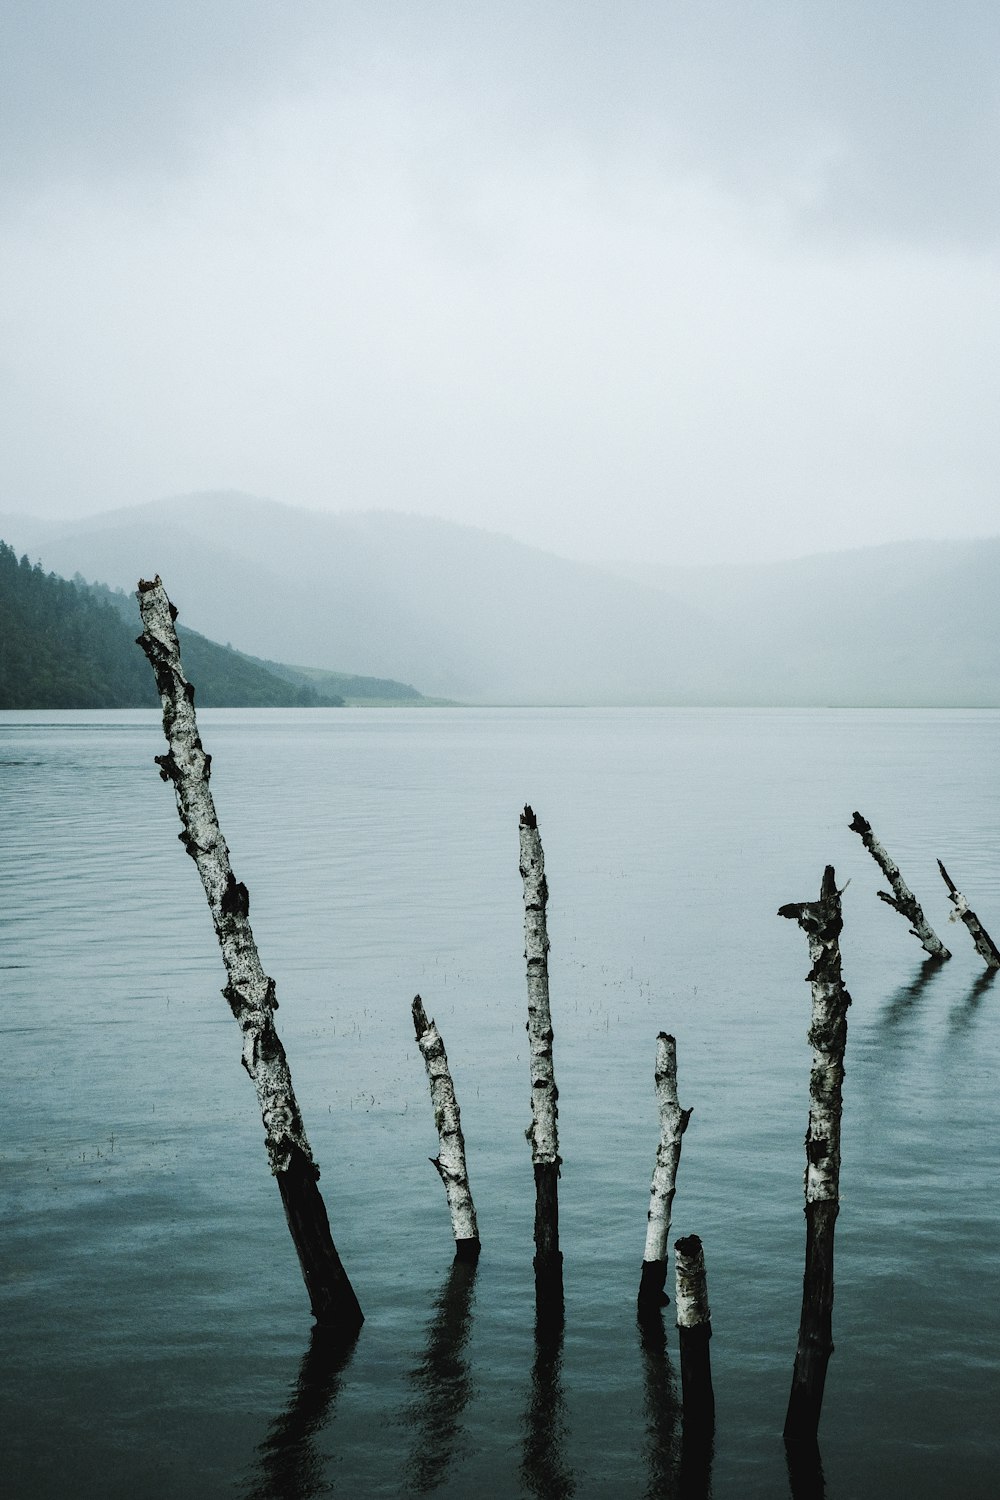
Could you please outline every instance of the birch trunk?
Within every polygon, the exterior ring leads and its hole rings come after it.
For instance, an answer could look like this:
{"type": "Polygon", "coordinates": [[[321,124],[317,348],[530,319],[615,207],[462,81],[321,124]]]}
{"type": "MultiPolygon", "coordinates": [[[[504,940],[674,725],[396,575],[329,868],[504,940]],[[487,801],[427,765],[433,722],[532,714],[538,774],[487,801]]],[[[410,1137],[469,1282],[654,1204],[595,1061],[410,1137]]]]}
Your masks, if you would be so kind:
{"type": "Polygon", "coordinates": [[[882,871],[892,890],[892,895],[882,891],[876,892],[879,898],[906,918],[911,924],[910,930],[930,956],[943,961],[951,957],[950,952],[928,923],[921,906],[903,879],[898,867],[875,836],[870,824],[855,810],[850,826],[861,838],[864,845],[882,871]]]}
{"type": "Polygon", "coordinates": [[[530,1053],[532,1122],[527,1134],[531,1143],[536,1193],[534,1236],[536,1273],[558,1273],[562,1263],[558,1229],[558,1182],[561,1159],[558,1152],[557,1107],[558,1094],[553,1070],[553,1033],[549,1001],[547,913],[548,890],[544,870],[544,857],[537,821],[531,807],[526,805],[520,819],[520,872],[522,877],[525,918],[525,956],[527,965],[528,1029],[530,1053]]]}
{"type": "Polygon", "coordinates": [[[969,931],[976,949],[988,968],[1000,968],[1000,951],[971,908],[962,893],[958,891],[941,861],[938,860],[939,869],[948,889],[950,898],[954,909],[951,915],[951,920],[961,919],[969,931]]]}
{"type": "Polygon", "coordinates": [[[265,1144],[270,1167],[276,1178],[316,1321],[345,1337],[355,1336],[364,1316],[333,1242],[325,1206],[317,1185],[319,1169],[313,1158],[295,1096],[286,1056],[273,1022],[277,1004],[274,981],[263,972],[249,920],[248,889],[234,877],[209,786],[211,757],[203,750],[195,715],[193,687],[184,676],[174,622],[177,613],[158,579],[139,582],[138,595],[145,633],[138,640],[150,662],[161,698],[168,753],[156,758],[162,779],[173,784],[182,825],[181,840],[196,865],[204,887],[228,979],[224,994],[243,1034],[242,1063],[256,1087],[265,1133],[265,1144]]]}
{"type": "Polygon", "coordinates": [[[707,1279],[702,1242],[698,1236],[693,1235],[678,1240],[675,1245],[675,1272],[676,1318],[678,1328],[685,1430],[692,1425],[711,1428],[714,1422],[714,1397],[710,1363],[711,1315],[707,1293],[707,1279]]]}
{"type": "Polygon", "coordinates": [[[655,1070],[655,1087],[660,1123],[660,1136],[652,1180],[646,1237],[638,1298],[641,1307],[661,1306],[668,1300],[664,1294],[667,1271],[668,1241],[683,1136],[693,1111],[681,1109],[678,1101],[676,1043],[673,1036],[660,1032],[657,1039],[655,1070]]]}
{"type": "Polygon", "coordinates": [[[802,1306],[792,1385],[784,1430],[785,1441],[815,1440],[818,1430],[828,1362],[833,1351],[832,1332],[834,1230],[839,1208],[840,1145],[844,1064],[850,996],[842,980],[839,938],[842,927],[841,901],[832,866],[826,866],[818,902],[784,905],[777,914],[796,920],[807,936],[811,960],[812,1016],[808,1037],[813,1049],[810,1083],[810,1109],[806,1142],[805,1205],[807,1236],[802,1306]]]}
{"type": "Polygon", "coordinates": [[[440,1143],[439,1156],[431,1159],[444,1184],[456,1245],[456,1258],[475,1261],[481,1251],[474,1205],[469,1184],[460,1114],[443,1041],[433,1020],[428,1021],[420,995],[412,1001],[412,1012],[417,1041],[426,1066],[435,1121],[440,1143]]]}

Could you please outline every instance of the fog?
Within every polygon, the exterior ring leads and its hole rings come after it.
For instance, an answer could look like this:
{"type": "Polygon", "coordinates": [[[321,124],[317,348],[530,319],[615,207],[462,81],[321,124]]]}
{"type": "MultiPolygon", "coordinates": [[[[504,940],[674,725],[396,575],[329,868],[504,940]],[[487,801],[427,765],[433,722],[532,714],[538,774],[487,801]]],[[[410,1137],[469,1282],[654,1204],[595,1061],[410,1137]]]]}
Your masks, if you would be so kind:
{"type": "Polygon", "coordinates": [[[1,195],[0,512],[69,517],[192,491],[232,488],[323,511],[390,509],[478,525],[579,560],[633,559],[662,565],[778,559],[904,539],[996,533],[999,369],[997,11],[991,3],[761,4],[626,1],[621,6],[305,3],[283,8],[261,0],[141,7],[118,0],[37,0],[5,5],[0,111],[6,176],[1,195]]]}

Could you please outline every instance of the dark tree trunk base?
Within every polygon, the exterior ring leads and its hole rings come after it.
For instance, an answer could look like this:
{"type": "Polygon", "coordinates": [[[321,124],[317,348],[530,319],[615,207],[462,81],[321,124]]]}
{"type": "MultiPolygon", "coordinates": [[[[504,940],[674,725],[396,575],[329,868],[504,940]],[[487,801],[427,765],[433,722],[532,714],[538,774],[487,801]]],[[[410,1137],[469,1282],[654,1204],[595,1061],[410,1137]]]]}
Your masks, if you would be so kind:
{"type": "Polygon", "coordinates": [[[559,1162],[542,1162],[534,1164],[535,1200],[534,1241],[536,1250],[534,1261],[536,1271],[555,1261],[561,1266],[562,1256],[559,1247],[558,1195],[559,1162]]]}
{"type": "Polygon", "coordinates": [[[455,1239],[455,1259],[458,1261],[475,1263],[479,1258],[481,1251],[481,1242],[478,1237],[455,1239]]]}
{"type": "Polygon", "coordinates": [[[710,1353],[711,1324],[702,1324],[692,1328],[680,1327],[678,1333],[685,1432],[689,1428],[713,1431],[715,1412],[714,1392],[712,1383],[710,1353]]]}
{"type": "Polygon", "coordinates": [[[640,1285],[637,1298],[640,1311],[658,1311],[670,1303],[665,1291],[668,1263],[664,1260],[642,1261],[640,1285]]]}
{"type": "Polygon", "coordinates": [[[786,1442],[816,1442],[820,1420],[828,1363],[834,1348],[832,1337],[832,1311],[834,1291],[834,1230],[840,1204],[827,1200],[807,1204],[806,1209],[807,1237],[802,1312],[791,1390],[783,1434],[786,1442]]]}
{"type": "Polygon", "coordinates": [[[332,1239],[327,1212],[317,1184],[318,1170],[297,1146],[292,1146],[289,1167],[276,1175],[287,1220],[297,1251],[313,1314],[318,1325],[346,1340],[355,1338],[364,1321],[363,1313],[332,1239]]]}

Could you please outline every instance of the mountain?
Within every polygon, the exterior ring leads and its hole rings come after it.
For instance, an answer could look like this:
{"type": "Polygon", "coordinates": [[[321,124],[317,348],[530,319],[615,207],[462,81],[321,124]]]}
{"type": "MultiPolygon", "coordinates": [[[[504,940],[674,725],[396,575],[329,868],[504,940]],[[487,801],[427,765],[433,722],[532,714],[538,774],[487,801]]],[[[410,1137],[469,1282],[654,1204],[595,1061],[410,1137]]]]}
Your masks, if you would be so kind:
{"type": "Polygon", "coordinates": [[[187,624],[216,639],[234,639],[263,662],[290,661],[317,684],[331,661],[346,662],[375,678],[415,681],[435,696],[483,703],[981,706],[1000,705],[1000,540],[904,543],[757,567],[691,569],[579,564],[475,528],[401,513],[320,514],[230,492],[176,498],[43,528],[28,541],[56,569],[83,572],[131,590],[137,578],[159,572],[187,624]]]}
{"type": "Polygon", "coordinates": [[[209,494],[171,500],[93,517],[38,539],[47,566],[84,573],[130,589],[139,577],[159,573],[186,623],[214,638],[236,640],[253,655],[325,670],[331,661],[349,661],[366,675],[420,682],[423,691],[454,700],[530,703],[708,701],[700,692],[705,663],[713,655],[712,627],[654,589],[524,546],[509,538],[438,520],[386,512],[333,516],[231,494],[209,494]]]}
{"type": "MultiPolygon", "coordinates": [[[[0,709],[156,707],[160,703],[147,662],[134,640],[140,625],[136,601],[66,581],[44,571],[0,541],[0,709]]],[[[186,672],[196,685],[199,705],[208,706],[334,706],[343,700],[324,697],[309,683],[289,681],[230,649],[219,646],[194,632],[183,630],[181,639],[186,672]]]]}

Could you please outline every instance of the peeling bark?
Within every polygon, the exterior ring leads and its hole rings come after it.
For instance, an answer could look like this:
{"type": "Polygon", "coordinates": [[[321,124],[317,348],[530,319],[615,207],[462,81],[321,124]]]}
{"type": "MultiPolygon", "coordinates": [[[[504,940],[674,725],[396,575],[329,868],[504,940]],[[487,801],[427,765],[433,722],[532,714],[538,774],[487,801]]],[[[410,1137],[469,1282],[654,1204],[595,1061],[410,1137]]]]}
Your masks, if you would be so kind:
{"type": "Polygon", "coordinates": [[[532,1123],[526,1134],[531,1144],[536,1191],[534,1237],[536,1274],[558,1273],[562,1262],[558,1231],[558,1182],[561,1159],[558,1152],[557,1107],[558,1094],[553,1071],[553,1034],[549,999],[548,958],[549,946],[546,915],[548,892],[544,869],[544,857],[537,821],[531,807],[526,805],[520,819],[520,872],[522,877],[525,918],[525,954],[527,969],[528,1015],[527,1027],[530,1051],[532,1123]]]}
{"type": "Polygon", "coordinates": [[[442,1038],[433,1020],[428,1021],[420,995],[412,1001],[412,1012],[417,1041],[426,1066],[435,1121],[440,1143],[439,1156],[431,1159],[444,1184],[456,1245],[456,1258],[475,1261],[481,1251],[475,1211],[468,1176],[460,1112],[442,1038]]]}
{"type": "Polygon", "coordinates": [[[870,825],[859,812],[855,811],[850,826],[851,830],[859,834],[865,847],[879,866],[891,887],[892,895],[882,891],[877,892],[878,898],[901,914],[911,924],[910,930],[930,956],[943,961],[951,957],[950,952],[928,923],[921,906],[903,879],[898,867],[875,836],[870,825]]]}
{"type": "Polygon", "coordinates": [[[263,972],[249,920],[249,898],[246,886],[235,879],[209,787],[211,759],[201,744],[194,708],[194,688],[184,676],[174,621],[178,615],[159,579],[139,582],[138,596],[145,633],[137,639],[151,664],[161,700],[168,753],[155,758],[162,779],[173,784],[182,825],[181,841],[196,865],[205,891],[228,979],[223,993],[243,1034],[242,1063],[255,1085],[265,1131],[265,1144],[271,1171],[276,1177],[316,1322],[351,1338],[363,1323],[363,1315],[333,1242],[326,1210],[317,1185],[319,1174],[303,1126],[284,1049],[273,1024],[277,1003],[274,981],[263,972]]]}
{"type": "Polygon", "coordinates": [[[673,1036],[660,1032],[657,1039],[655,1070],[655,1088],[660,1121],[660,1136],[652,1180],[646,1237],[638,1298],[641,1307],[661,1306],[668,1301],[664,1293],[667,1271],[668,1241],[683,1134],[688,1126],[692,1109],[682,1110],[678,1102],[676,1044],[673,1036]]]}
{"type": "Polygon", "coordinates": [[[950,920],[954,921],[960,919],[970,932],[976,950],[988,968],[1000,968],[1000,951],[971,908],[962,893],[958,891],[942,862],[938,860],[939,869],[948,889],[953,908],[950,920]]]}
{"type": "Polygon", "coordinates": [[[833,1351],[832,1332],[834,1230],[839,1207],[840,1140],[848,1007],[852,1000],[842,980],[839,939],[842,928],[841,893],[837,889],[833,867],[826,866],[819,901],[781,906],[778,915],[796,920],[807,936],[812,968],[807,978],[812,988],[812,1017],[808,1039],[813,1047],[805,1181],[807,1237],[802,1306],[792,1385],[784,1430],[785,1441],[815,1440],[820,1418],[828,1361],[833,1351]]]}
{"type": "Polygon", "coordinates": [[[714,1398],[710,1362],[711,1316],[707,1292],[707,1279],[702,1242],[698,1236],[692,1235],[675,1242],[675,1268],[676,1320],[678,1328],[685,1430],[687,1435],[692,1427],[712,1430],[714,1423],[714,1398]]]}

